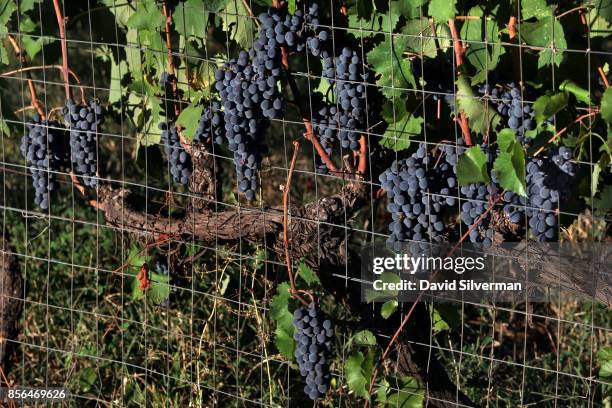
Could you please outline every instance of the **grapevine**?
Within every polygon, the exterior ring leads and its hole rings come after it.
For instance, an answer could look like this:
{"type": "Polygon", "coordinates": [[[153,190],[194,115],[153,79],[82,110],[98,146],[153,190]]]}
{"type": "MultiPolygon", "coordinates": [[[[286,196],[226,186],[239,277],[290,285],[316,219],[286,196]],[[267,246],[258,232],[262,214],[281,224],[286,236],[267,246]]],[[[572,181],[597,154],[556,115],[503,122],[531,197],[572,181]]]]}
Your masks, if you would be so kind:
{"type": "MultiPolygon", "coordinates": [[[[467,380],[458,386],[456,361],[448,353],[479,354],[484,317],[470,301],[457,306],[460,335],[451,315],[421,290],[409,305],[393,289],[380,295],[363,289],[370,277],[364,274],[365,251],[381,245],[395,253],[442,243],[455,250],[472,247],[493,257],[515,244],[521,248],[610,240],[612,136],[609,46],[612,21],[606,1],[553,3],[537,0],[491,6],[488,2],[420,1],[214,0],[104,2],[85,8],[56,0],[41,2],[7,0],[0,11],[0,61],[3,90],[0,109],[5,179],[5,230],[20,238],[17,251],[35,278],[28,290],[45,287],[46,305],[73,305],[73,285],[81,269],[104,270],[75,299],[107,307],[111,318],[91,349],[105,358],[88,367],[86,355],[66,373],[77,369],[83,397],[121,405],[116,396],[159,405],[236,406],[236,399],[272,406],[303,405],[306,398],[321,406],[472,406],[493,396],[514,405],[543,404],[534,394],[575,399],[575,387],[556,372],[567,365],[562,354],[561,327],[536,326],[547,337],[547,346],[536,348],[545,383],[524,368],[519,401],[511,392],[517,384],[475,364],[460,367],[467,380]],[[129,344],[129,368],[142,368],[148,377],[125,376],[117,390],[108,380],[93,384],[121,359],[112,353],[129,344]],[[167,334],[190,339],[190,345],[158,347],[155,323],[167,334]],[[70,279],[70,298],[56,302],[50,285],[36,284],[70,279]],[[137,340],[134,327],[147,330],[143,349],[137,340]],[[71,224],[66,237],[55,239],[63,224],[71,224]],[[93,236],[92,251],[76,251],[93,236]],[[43,212],[22,208],[26,198],[43,212]],[[44,263],[47,271],[36,277],[36,265],[44,263]],[[254,361],[247,374],[237,364],[254,361]],[[27,81],[31,100],[21,99],[27,81]],[[165,266],[158,250],[174,262],[165,266]],[[488,387],[474,386],[489,375],[488,387]],[[162,188],[169,179],[179,190],[162,188]],[[168,392],[158,400],[153,389],[168,392]],[[43,15],[54,12],[53,25],[43,15]]],[[[593,348],[589,359],[576,359],[590,404],[607,403],[606,360],[593,348]]],[[[525,340],[520,363],[528,367],[534,327],[511,320],[503,313],[494,315],[509,340],[516,330],[525,340]]],[[[609,293],[579,286],[572,266],[562,272],[563,284],[609,306],[609,293]]],[[[493,345],[508,378],[517,367],[503,338],[493,345]]],[[[42,321],[33,308],[22,322],[42,321]]],[[[553,283],[549,264],[544,263],[542,277],[553,283]]],[[[83,334],[71,317],[69,333],[83,334]]],[[[592,307],[591,320],[608,322],[592,307]]],[[[599,326],[592,338],[607,332],[599,326]]],[[[572,317],[584,313],[578,305],[572,317]]]]}

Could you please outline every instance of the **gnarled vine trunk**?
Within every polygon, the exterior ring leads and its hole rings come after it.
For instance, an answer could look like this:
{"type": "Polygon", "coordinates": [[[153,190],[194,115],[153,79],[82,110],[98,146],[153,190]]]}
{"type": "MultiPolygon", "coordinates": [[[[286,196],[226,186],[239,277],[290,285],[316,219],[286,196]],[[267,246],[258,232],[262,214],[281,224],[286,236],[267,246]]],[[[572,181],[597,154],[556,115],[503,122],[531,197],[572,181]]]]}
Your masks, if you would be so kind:
{"type": "Polygon", "coordinates": [[[5,233],[0,239],[0,367],[2,367],[6,375],[10,366],[10,358],[16,347],[15,341],[18,333],[17,324],[20,317],[22,309],[22,295],[23,287],[17,264],[5,233]]]}

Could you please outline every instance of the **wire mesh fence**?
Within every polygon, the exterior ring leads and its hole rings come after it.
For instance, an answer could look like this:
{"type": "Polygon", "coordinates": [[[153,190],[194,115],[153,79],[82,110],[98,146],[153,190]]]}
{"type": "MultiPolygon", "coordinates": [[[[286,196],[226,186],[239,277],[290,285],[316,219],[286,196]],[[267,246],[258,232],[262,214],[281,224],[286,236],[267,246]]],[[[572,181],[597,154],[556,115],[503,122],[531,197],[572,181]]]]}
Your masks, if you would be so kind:
{"type": "Polygon", "coordinates": [[[317,2],[252,0],[120,1],[0,0],[0,112],[3,242],[0,269],[0,385],[8,390],[23,387],[66,387],[70,396],[58,403],[70,406],[480,406],[597,407],[612,403],[612,341],[609,287],[580,301],[568,295],[549,302],[445,302],[431,297],[416,303],[361,299],[361,251],[378,242],[474,243],[485,251],[506,242],[586,242],[605,246],[610,237],[612,92],[608,90],[612,4],[605,0],[567,1],[522,0],[502,3],[411,0],[317,2]],[[318,306],[305,325],[293,313],[309,303],[318,306]],[[334,326],[328,340],[324,321],[334,326]]]}

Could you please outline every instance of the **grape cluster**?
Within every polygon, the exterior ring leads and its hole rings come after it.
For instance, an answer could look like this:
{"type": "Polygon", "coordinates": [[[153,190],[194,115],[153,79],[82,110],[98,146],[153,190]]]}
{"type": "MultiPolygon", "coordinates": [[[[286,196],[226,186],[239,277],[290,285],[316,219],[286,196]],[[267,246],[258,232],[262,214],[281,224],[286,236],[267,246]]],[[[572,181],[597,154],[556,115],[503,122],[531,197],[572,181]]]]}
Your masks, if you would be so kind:
{"type": "Polygon", "coordinates": [[[311,304],[308,308],[301,307],[295,310],[293,317],[294,333],[294,339],[296,343],[295,355],[301,375],[306,379],[305,393],[313,400],[321,399],[328,390],[330,381],[329,366],[329,360],[333,344],[334,331],[332,324],[315,305],[311,304]]]}
{"type": "Polygon", "coordinates": [[[173,181],[184,185],[188,184],[191,173],[191,158],[180,143],[180,139],[177,128],[172,121],[166,121],[159,124],[159,128],[162,132],[161,137],[161,142],[164,146],[164,149],[170,164],[170,173],[172,176],[173,181]]]}
{"type": "Polygon", "coordinates": [[[244,193],[247,200],[254,200],[257,185],[257,172],[260,159],[261,146],[258,139],[265,124],[262,115],[260,104],[263,100],[260,89],[257,83],[257,75],[248,60],[248,55],[242,51],[237,61],[233,59],[215,73],[217,90],[219,90],[224,110],[225,134],[229,149],[234,153],[234,162],[237,174],[239,192],[244,193]]]}
{"type": "Polygon", "coordinates": [[[97,137],[100,125],[104,122],[104,112],[102,106],[96,101],[91,101],[86,105],[79,105],[69,100],[63,109],[64,118],[70,127],[70,136],[71,158],[75,172],[81,175],[84,185],[91,187],[97,186],[97,180],[96,176],[97,166],[97,137]]]}
{"type": "Polygon", "coordinates": [[[211,137],[219,145],[223,144],[224,138],[223,139],[224,123],[223,116],[219,102],[215,101],[212,101],[209,106],[205,108],[200,118],[198,126],[194,135],[193,141],[202,143],[211,137]]]}
{"type": "Polygon", "coordinates": [[[492,90],[490,85],[483,85],[479,87],[479,93],[489,97],[499,114],[506,119],[508,127],[515,131],[519,141],[524,142],[524,138],[525,132],[535,129],[536,125],[534,117],[535,115],[532,104],[523,100],[521,89],[512,82],[501,88],[495,87],[492,90]]]}
{"type": "Polygon", "coordinates": [[[388,197],[393,200],[387,207],[392,216],[392,221],[389,226],[391,234],[387,242],[397,250],[401,247],[401,242],[406,240],[421,241],[431,240],[437,242],[442,240],[445,227],[441,212],[445,206],[453,206],[456,202],[456,179],[453,175],[457,157],[456,152],[449,148],[443,162],[430,170],[428,175],[428,164],[433,164],[424,143],[421,143],[416,152],[406,159],[393,162],[390,168],[379,176],[379,180],[388,197]]]}
{"type": "Polygon", "coordinates": [[[359,132],[365,130],[366,122],[365,108],[366,94],[366,83],[369,78],[369,72],[364,70],[364,65],[358,52],[345,46],[335,60],[335,68],[325,67],[329,62],[329,58],[324,58],[324,72],[329,82],[333,85],[338,107],[337,120],[339,126],[338,137],[343,148],[354,150],[359,150],[359,132]]]}
{"type": "MultiPolygon", "coordinates": [[[[262,150],[262,145],[259,140],[261,132],[267,123],[266,119],[280,118],[283,111],[283,101],[276,84],[280,77],[282,68],[282,46],[288,52],[299,52],[304,50],[306,38],[305,23],[312,21],[311,16],[305,16],[304,12],[298,10],[291,16],[285,8],[269,8],[266,13],[259,15],[260,27],[258,35],[249,53],[242,51],[237,59],[233,59],[215,72],[216,88],[219,91],[223,108],[223,118],[225,133],[225,139],[218,134],[214,135],[215,142],[219,144],[227,142],[229,148],[233,153],[237,173],[238,189],[249,201],[254,199],[257,186],[257,176],[262,150]]],[[[201,128],[206,128],[206,124],[209,119],[202,118],[201,128]]],[[[211,122],[217,121],[213,114],[211,122]]]]}
{"type": "Polygon", "coordinates": [[[65,128],[59,123],[55,121],[46,122],[39,115],[35,115],[32,120],[25,123],[29,133],[21,138],[20,150],[27,163],[32,177],[35,194],[34,203],[42,209],[48,209],[50,201],[50,192],[57,188],[54,172],[69,167],[69,155],[68,136],[65,128]]]}
{"type": "Polygon", "coordinates": [[[318,6],[314,2],[309,9],[306,20],[309,26],[316,28],[315,32],[306,40],[307,49],[312,55],[321,59],[322,63],[322,74],[333,87],[337,105],[336,111],[328,116],[328,120],[337,123],[338,127],[337,136],[343,149],[359,150],[358,140],[360,132],[365,131],[366,121],[365,103],[367,90],[366,84],[370,77],[370,72],[366,70],[359,51],[344,46],[334,59],[333,54],[332,36],[329,30],[318,27],[318,6]]]}
{"type": "Polygon", "coordinates": [[[282,59],[281,47],[285,47],[286,51],[301,52],[305,46],[303,11],[297,9],[293,16],[288,13],[286,9],[269,8],[266,13],[259,14],[260,27],[258,37],[253,44],[253,48],[249,53],[252,59],[252,65],[254,73],[253,92],[258,91],[261,95],[261,111],[264,117],[271,119],[281,117],[283,104],[276,85],[276,81],[280,78],[282,59]]]}

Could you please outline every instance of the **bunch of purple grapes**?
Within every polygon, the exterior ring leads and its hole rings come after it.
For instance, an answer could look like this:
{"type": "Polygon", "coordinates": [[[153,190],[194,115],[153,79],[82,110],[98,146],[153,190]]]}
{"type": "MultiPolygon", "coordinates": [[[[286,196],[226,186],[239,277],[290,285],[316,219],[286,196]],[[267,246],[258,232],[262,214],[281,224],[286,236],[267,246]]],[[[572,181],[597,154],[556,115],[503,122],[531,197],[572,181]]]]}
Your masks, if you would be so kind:
{"type": "Polygon", "coordinates": [[[54,173],[69,168],[69,139],[68,132],[59,122],[42,120],[39,115],[35,115],[32,120],[26,123],[28,134],[23,136],[21,140],[20,150],[25,160],[31,174],[35,193],[34,202],[40,209],[48,209],[50,202],[50,192],[58,188],[54,173]]]}
{"type": "Polygon", "coordinates": [[[68,100],[63,110],[64,118],[70,129],[70,137],[71,157],[74,171],[81,176],[84,185],[91,187],[96,187],[98,182],[96,177],[97,165],[97,140],[100,127],[104,120],[104,111],[101,105],[96,101],[91,101],[86,105],[80,105],[68,100]]]}
{"type": "Polygon", "coordinates": [[[331,320],[325,318],[324,314],[312,303],[308,308],[300,307],[295,310],[293,317],[294,333],[293,337],[296,342],[295,355],[301,375],[305,378],[306,384],[304,391],[310,399],[315,400],[323,398],[329,387],[330,380],[329,367],[329,360],[333,346],[334,330],[331,320]]]}
{"type": "Polygon", "coordinates": [[[168,158],[170,166],[170,173],[174,182],[186,185],[188,184],[191,173],[191,158],[187,152],[181,144],[177,128],[172,121],[164,121],[159,124],[159,128],[162,132],[161,137],[161,143],[163,144],[165,152],[168,158]]]}

